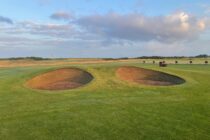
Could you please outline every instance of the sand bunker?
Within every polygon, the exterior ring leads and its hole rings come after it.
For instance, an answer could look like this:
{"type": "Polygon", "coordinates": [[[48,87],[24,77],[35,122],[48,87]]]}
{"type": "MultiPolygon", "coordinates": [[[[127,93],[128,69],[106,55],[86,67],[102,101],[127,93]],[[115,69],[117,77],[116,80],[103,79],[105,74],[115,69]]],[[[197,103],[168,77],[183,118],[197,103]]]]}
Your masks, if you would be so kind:
{"type": "Polygon", "coordinates": [[[35,77],[27,82],[27,85],[32,88],[34,89],[49,90],[59,90],[72,89],[80,87],[90,82],[93,78],[93,76],[89,73],[80,69],[74,68],[62,68],[64,69],[60,69],[46,73],[40,75],[35,77]]]}
{"type": "Polygon", "coordinates": [[[163,86],[167,86],[181,84],[185,82],[185,80],[176,76],[175,76],[161,72],[150,70],[136,67],[126,66],[125,67],[121,67],[117,69],[116,73],[119,78],[126,81],[131,82],[133,82],[146,85],[163,86]]]}

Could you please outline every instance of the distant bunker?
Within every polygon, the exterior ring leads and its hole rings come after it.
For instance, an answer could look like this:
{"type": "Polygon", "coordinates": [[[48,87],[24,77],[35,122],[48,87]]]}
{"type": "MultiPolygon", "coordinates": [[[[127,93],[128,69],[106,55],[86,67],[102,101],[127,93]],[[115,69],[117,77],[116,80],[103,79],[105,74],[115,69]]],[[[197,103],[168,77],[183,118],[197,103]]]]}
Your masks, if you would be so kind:
{"type": "Polygon", "coordinates": [[[130,66],[125,66],[117,69],[116,74],[121,80],[125,80],[125,81],[137,83],[145,85],[160,86],[166,86],[177,85],[185,83],[185,80],[176,76],[175,76],[165,73],[152,70],[130,66]]]}
{"type": "Polygon", "coordinates": [[[28,81],[27,84],[30,87],[34,89],[47,90],[59,90],[74,89],[85,85],[92,81],[93,77],[91,74],[83,70],[76,68],[63,68],[61,69],[60,69],[45,73],[35,77],[28,81]]]}

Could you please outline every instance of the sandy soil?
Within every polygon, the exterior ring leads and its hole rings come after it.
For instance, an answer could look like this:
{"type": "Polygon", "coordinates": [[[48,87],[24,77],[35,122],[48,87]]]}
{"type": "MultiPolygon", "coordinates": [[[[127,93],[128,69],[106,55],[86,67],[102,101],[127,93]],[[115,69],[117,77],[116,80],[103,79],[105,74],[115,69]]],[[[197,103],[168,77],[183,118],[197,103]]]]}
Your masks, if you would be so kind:
{"type": "Polygon", "coordinates": [[[64,69],[60,69],[46,73],[40,75],[35,77],[28,81],[26,85],[34,89],[49,90],[57,90],[72,89],[80,87],[90,82],[93,78],[93,76],[89,73],[80,69],[72,68],[62,68],[64,69]]]}
{"type": "Polygon", "coordinates": [[[181,84],[185,82],[184,80],[176,76],[175,76],[160,72],[146,69],[136,67],[126,66],[125,67],[121,67],[117,69],[116,74],[121,80],[125,80],[125,81],[137,83],[146,85],[163,86],[167,86],[172,85],[181,84]]]}

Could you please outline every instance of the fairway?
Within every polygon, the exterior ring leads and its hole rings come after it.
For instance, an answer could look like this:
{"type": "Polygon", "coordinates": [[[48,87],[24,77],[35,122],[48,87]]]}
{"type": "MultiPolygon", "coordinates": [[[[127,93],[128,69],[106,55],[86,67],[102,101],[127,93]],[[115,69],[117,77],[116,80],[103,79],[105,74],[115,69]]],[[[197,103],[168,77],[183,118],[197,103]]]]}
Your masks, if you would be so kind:
{"type": "Polygon", "coordinates": [[[71,140],[94,140],[98,139],[103,140],[142,140],[210,140],[210,75],[210,65],[170,65],[165,68],[161,68],[153,64],[142,64],[132,61],[130,62],[116,62],[92,64],[61,64],[57,66],[53,65],[36,65],[24,67],[21,66],[0,68],[0,140],[60,140],[64,139],[71,140]],[[78,68],[91,74],[93,77],[92,81],[83,86],[74,89],[64,90],[40,90],[30,88],[26,83],[32,78],[50,71],[56,70],[62,68],[78,68]],[[186,82],[178,85],[164,86],[153,86],[134,83],[122,80],[116,75],[116,70],[123,66],[133,66],[158,71],[177,76],[184,79],[186,82]]]}
{"type": "Polygon", "coordinates": [[[0,8],[0,140],[210,140],[210,16],[210,0],[194,0],[190,1],[176,0],[171,1],[161,0],[108,0],[104,1],[92,0],[8,0],[1,1],[0,8]]]}

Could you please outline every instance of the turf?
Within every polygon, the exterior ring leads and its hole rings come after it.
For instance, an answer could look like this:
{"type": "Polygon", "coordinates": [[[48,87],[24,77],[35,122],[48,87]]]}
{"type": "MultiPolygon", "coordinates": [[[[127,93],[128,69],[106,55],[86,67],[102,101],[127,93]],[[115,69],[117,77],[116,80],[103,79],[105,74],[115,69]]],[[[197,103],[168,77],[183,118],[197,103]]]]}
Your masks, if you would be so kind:
{"type": "Polygon", "coordinates": [[[77,89],[62,91],[50,91],[34,90],[29,88],[24,85],[25,82],[36,75],[55,69],[63,67],[50,66],[46,67],[42,66],[7,68],[0,68],[0,140],[60,140],[64,139],[71,140],[93,140],[97,139],[104,140],[137,140],[141,139],[148,140],[210,140],[210,75],[210,65],[170,65],[166,68],[160,68],[155,65],[131,63],[113,63],[111,64],[103,64],[69,65],[64,67],[74,67],[81,68],[91,73],[94,77],[93,81],[86,86],[77,89]],[[159,87],[146,86],[127,82],[119,80],[115,75],[115,70],[120,66],[125,65],[137,66],[145,68],[162,71],[184,78],[187,82],[179,86],[159,87]]]}

